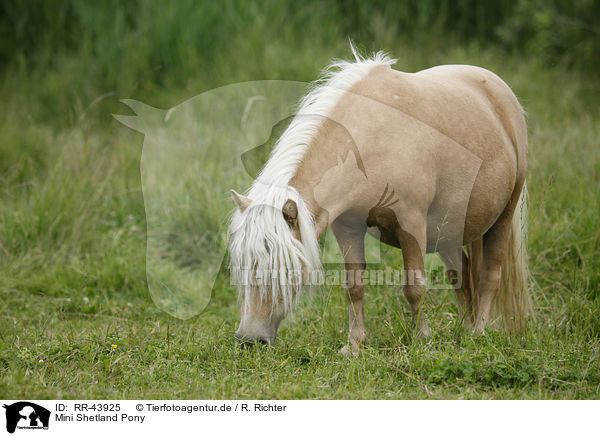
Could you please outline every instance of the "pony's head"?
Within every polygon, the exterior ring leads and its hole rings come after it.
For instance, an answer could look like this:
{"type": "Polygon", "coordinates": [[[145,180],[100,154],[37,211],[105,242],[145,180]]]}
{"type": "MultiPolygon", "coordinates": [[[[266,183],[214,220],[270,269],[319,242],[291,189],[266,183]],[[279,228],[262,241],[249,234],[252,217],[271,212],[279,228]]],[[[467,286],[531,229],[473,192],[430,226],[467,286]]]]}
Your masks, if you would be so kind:
{"type": "Polygon", "coordinates": [[[237,206],[232,218],[229,233],[230,241],[229,245],[230,267],[233,282],[238,286],[241,305],[241,320],[236,335],[237,340],[243,344],[259,342],[274,344],[279,324],[292,310],[299,293],[311,274],[320,270],[319,250],[313,220],[305,204],[295,189],[289,187],[283,188],[272,186],[258,191],[253,189],[249,198],[231,190],[232,197],[237,206]]]}

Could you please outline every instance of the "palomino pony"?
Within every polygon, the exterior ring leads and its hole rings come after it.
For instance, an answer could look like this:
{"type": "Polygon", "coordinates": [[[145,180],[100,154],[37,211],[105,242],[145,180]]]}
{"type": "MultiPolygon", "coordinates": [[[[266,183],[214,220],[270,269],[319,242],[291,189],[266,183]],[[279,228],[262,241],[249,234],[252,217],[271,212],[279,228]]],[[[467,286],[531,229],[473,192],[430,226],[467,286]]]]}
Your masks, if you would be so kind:
{"type": "MultiPolygon", "coordinates": [[[[523,241],[527,136],[522,108],[509,87],[497,75],[476,66],[444,65],[411,74],[391,69],[394,61],[381,52],[365,60],[353,50],[356,62],[340,62],[329,66],[300,103],[298,111],[278,141],[268,161],[246,196],[230,191],[237,206],[230,227],[230,268],[239,288],[242,306],[241,321],[235,337],[242,343],[274,343],[279,324],[291,310],[300,291],[321,268],[318,240],[330,226],[343,254],[347,276],[360,278],[365,266],[364,239],[367,232],[402,250],[406,275],[414,278],[405,282],[403,291],[410,305],[416,332],[427,337],[430,332],[420,306],[425,289],[424,260],[425,252],[438,252],[449,270],[458,271],[456,291],[460,314],[481,335],[491,317],[492,302],[496,302],[507,326],[521,329],[528,312],[526,253],[523,241]]],[[[359,279],[344,287],[349,306],[349,341],[341,352],[356,354],[365,340],[363,304],[364,282],[359,279]]]]}

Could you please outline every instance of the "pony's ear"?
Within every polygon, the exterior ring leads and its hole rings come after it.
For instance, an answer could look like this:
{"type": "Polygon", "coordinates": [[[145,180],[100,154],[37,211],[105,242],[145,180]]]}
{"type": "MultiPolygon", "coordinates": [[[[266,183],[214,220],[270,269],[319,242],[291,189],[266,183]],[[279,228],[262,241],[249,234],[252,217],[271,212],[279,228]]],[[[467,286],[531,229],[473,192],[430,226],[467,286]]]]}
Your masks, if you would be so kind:
{"type": "Polygon", "coordinates": [[[288,199],[284,205],[282,209],[283,214],[284,218],[288,224],[293,227],[297,224],[298,211],[297,204],[292,199],[288,199]]]}
{"type": "Polygon", "coordinates": [[[231,189],[230,192],[231,192],[232,198],[235,203],[238,207],[241,212],[242,212],[247,209],[247,207],[251,204],[252,200],[248,197],[242,195],[236,192],[235,190],[231,189]]]}

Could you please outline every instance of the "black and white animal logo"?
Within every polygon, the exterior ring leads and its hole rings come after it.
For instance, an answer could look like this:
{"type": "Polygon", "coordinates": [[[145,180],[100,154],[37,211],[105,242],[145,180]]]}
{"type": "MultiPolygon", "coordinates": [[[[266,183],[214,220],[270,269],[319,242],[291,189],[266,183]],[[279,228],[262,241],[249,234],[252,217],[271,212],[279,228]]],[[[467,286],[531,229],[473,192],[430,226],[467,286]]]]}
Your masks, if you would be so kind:
{"type": "Polygon", "coordinates": [[[34,403],[22,401],[23,402],[17,402],[10,405],[2,405],[6,410],[6,428],[9,433],[14,433],[17,428],[22,429],[48,429],[51,412],[45,408],[34,403]]]}

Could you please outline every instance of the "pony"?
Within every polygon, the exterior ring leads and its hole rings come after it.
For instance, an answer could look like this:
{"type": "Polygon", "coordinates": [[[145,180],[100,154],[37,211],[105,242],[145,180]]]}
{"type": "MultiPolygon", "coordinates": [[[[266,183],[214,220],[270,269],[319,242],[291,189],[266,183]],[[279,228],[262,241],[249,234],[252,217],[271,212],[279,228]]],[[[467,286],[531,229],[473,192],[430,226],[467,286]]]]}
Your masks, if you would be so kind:
{"type": "Polygon", "coordinates": [[[299,104],[294,117],[276,143],[266,164],[246,194],[230,191],[236,207],[228,230],[231,278],[238,284],[242,318],[235,334],[238,344],[274,343],[280,322],[291,312],[302,289],[315,283],[314,277],[322,271],[318,240],[330,227],[343,254],[346,277],[358,278],[344,285],[349,315],[348,342],[341,352],[356,355],[366,339],[363,305],[366,233],[402,250],[405,279],[402,287],[411,309],[415,335],[426,337],[431,333],[421,304],[426,287],[424,261],[426,253],[437,252],[455,278],[459,314],[476,334],[483,334],[487,324],[494,319],[493,305],[502,315],[507,328],[521,330],[530,311],[525,228],[526,202],[527,129],[523,110],[512,90],[495,74],[482,68],[465,65],[442,65],[411,74],[391,69],[396,60],[381,52],[364,58],[351,46],[355,61],[337,61],[328,66],[299,104]]]}

